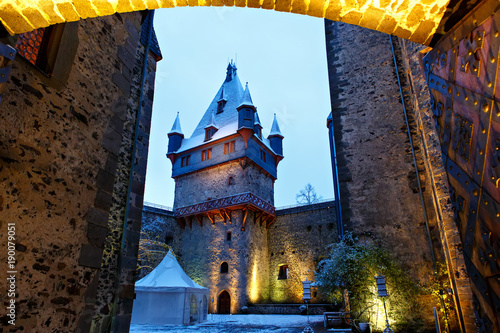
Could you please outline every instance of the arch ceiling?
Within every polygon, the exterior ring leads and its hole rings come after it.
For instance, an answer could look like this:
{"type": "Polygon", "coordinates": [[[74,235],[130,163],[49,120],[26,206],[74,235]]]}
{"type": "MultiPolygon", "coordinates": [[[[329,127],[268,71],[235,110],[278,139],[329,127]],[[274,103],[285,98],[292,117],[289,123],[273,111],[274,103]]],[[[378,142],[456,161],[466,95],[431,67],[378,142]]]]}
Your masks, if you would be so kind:
{"type": "Polygon", "coordinates": [[[450,0],[1,0],[0,5],[0,20],[9,33],[14,34],[21,33],[58,23],[76,21],[82,19],[140,10],[189,6],[231,6],[257,8],[287,12],[325,18],[336,21],[340,21],[391,34],[423,44],[429,44],[445,13],[450,0]]]}

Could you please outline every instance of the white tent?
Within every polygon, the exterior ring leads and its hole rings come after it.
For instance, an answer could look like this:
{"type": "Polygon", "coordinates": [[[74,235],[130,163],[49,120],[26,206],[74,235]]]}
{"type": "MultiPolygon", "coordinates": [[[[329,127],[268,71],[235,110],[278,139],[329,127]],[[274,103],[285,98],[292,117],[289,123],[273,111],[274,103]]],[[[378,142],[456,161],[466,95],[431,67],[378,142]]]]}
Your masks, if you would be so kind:
{"type": "Polygon", "coordinates": [[[169,251],[160,264],[151,272],[146,276],[135,283],[136,300],[134,302],[131,322],[134,324],[161,324],[186,325],[201,322],[207,319],[208,309],[208,300],[209,290],[195,283],[183,270],[172,253],[169,251]]]}

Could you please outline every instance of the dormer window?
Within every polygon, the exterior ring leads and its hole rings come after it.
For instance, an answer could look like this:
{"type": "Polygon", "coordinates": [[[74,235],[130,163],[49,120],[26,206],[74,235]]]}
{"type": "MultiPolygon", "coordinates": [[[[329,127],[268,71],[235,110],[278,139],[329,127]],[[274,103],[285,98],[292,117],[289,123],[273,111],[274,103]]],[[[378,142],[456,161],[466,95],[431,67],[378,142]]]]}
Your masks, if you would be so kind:
{"type": "Polygon", "coordinates": [[[225,100],[221,100],[219,101],[218,102],[217,113],[222,113],[224,109],[224,107],[226,103],[226,101],[225,100]]]}
{"type": "Polygon", "coordinates": [[[262,130],[259,126],[255,126],[255,131],[257,135],[260,138],[258,139],[262,139],[262,130]]]}
{"type": "Polygon", "coordinates": [[[212,139],[212,137],[217,130],[217,129],[213,127],[210,127],[205,129],[205,141],[207,141],[211,139],[212,139]]]}

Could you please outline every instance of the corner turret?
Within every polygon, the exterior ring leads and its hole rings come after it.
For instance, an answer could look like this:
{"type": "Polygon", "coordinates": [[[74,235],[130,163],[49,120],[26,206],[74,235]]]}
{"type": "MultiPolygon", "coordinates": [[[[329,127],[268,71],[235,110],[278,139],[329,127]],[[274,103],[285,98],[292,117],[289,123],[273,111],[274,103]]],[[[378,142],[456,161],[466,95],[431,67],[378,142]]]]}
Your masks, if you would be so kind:
{"type": "Polygon", "coordinates": [[[242,101],[237,108],[238,114],[238,133],[243,137],[245,144],[245,148],[247,148],[248,141],[250,137],[254,134],[254,129],[256,109],[252,101],[247,82],[245,88],[243,95],[242,101]]]}
{"type": "Polygon", "coordinates": [[[167,134],[168,136],[168,143],[167,156],[172,162],[173,164],[174,160],[174,153],[181,147],[183,139],[184,139],[184,135],[182,132],[180,122],[179,113],[177,113],[177,116],[172,127],[171,131],[167,134]]]}
{"type": "Polygon", "coordinates": [[[268,137],[268,139],[270,142],[271,147],[274,151],[274,152],[280,156],[282,156],[281,157],[280,161],[283,157],[283,146],[282,142],[284,137],[281,133],[279,126],[277,121],[276,114],[274,114],[274,118],[270,133],[268,137]]]}

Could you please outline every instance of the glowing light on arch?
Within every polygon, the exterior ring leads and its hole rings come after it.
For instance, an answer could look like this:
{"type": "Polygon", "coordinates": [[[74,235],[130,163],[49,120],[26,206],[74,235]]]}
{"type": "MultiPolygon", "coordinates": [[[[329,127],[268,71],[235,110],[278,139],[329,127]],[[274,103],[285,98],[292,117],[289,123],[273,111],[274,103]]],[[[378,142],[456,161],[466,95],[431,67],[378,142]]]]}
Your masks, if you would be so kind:
{"type": "Polygon", "coordinates": [[[2,0],[0,4],[0,20],[10,34],[22,33],[57,23],[76,21],[83,19],[141,10],[189,6],[230,6],[258,8],[294,13],[340,21],[391,34],[424,44],[429,42],[445,12],[449,0],[359,0],[355,1],[337,0],[21,0],[2,0]]]}

